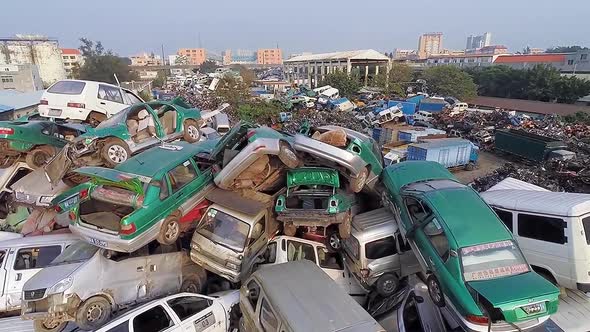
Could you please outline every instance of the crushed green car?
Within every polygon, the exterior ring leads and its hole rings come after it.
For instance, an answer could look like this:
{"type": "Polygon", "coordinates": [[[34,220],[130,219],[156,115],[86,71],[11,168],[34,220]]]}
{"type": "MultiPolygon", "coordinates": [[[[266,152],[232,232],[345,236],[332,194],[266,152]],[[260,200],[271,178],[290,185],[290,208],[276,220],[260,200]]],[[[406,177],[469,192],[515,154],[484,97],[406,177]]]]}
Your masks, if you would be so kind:
{"type": "Polygon", "coordinates": [[[446,168],[437,162],[421,161],[408,161],[389,166],[383,172],[383,183],[386,189],[382,200],[394,213],[404,235],[408,240],[427,274],[427,284],[432,301],[440,307],[451,308],[457,319],[466,330],[487,331],[489,323],[492,330],[512,330],[515,325],[522,330],[531,328],[544,322],[557,311],[559,289],[531,269],[511,233],[494,212],[473,189],[458,182],[446,168]]]}
{"type": "Polygon", "coordinates": [[[158,146],[131,158],[113,169],[101,167],[84,167],[74,170],[78,174],[91,178],[89,182],[77,186],[55,198],[52,203],[62,212],[69,212],[70,230],[84,240],[96,246],[122,252],[132,252],[154,240],[167,245],[174,243],[181,233],[194,227],[207,203],[204,199],[208,191],[213,188],[211,163],[205,157],[212,149],[215,141],[206,141],[201,143],[191,144],[184,142],[177,142],[173,145],[158,146]]]}
{"type": "MultiPolygon", "coordinates": [[[[298,227],[302,227],[306,230],[313,228],[322,227],[328,234],[334,226],[338,225],[338,232],[341,239],[350,237],[353,210],[356,206],[355,195],[340,189],[339,173],[334,169],[315,167],[302,167],[287,171],[287,190],[285,194],[278,197],[275,206],[275,211],[277,215],[277,220],[283,222],[284,233],[289,236],[294,236],[298,227]]],[[[328,240],[330,237],[324,234],[328,240]]],[[[329,247],[333,246],[328,243],[329,247]]]]}
{"type": "Polygon", "coordinates": [[[192,143],[200,141],[200,129],[202,121],[200,110],[191,107],[180,98],[176,98],[171,101],[157,101],[135,104],[125,109],[102,122],[95,128],[89,128],[87,132],[79,137],[63,149],[61,153],[48,164],[45,168],[48,177],[52,183],[56,183],[68,173],[72,167],[93,166],[104,166],[112,168],[128,160],[131,156],[161,143],[173,141],[179,139],[192,143]]]}
{"type": "Polygon", "coordinates": [[[24,160],[31,168],[38,169],[47,163],[60,149],[80,135],[86,132],[86,127],[79,124],[55,122],[44,120],[28,120],[23,117],[15,121],[4,121],[0,122],[0,168],[5,168],[9,167],[20,160],[24,160]]]}

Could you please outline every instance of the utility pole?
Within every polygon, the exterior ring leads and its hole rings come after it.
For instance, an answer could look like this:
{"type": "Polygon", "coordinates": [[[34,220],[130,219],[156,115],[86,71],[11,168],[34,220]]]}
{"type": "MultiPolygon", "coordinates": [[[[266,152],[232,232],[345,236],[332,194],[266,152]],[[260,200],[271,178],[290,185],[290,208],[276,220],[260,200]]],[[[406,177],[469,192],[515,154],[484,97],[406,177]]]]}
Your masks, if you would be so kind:
{"type": "MultiPolygon", "coordinates": [[[[162,65],[165,65],[164,50],[164,46],[165,45],[161,44],[162,63],[162,65]]],[[[167,76],[166,69],[163,70],[164,74],[164,86],[168,85],[167,84],[167,76]]]]}

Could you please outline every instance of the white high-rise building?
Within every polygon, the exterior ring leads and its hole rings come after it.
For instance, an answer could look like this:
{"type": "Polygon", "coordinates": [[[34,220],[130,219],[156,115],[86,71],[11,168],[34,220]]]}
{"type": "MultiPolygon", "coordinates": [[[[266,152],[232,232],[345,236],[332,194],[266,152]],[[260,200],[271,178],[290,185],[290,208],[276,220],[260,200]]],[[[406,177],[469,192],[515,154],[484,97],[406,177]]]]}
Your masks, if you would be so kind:
{"type": "Polygon", "coordinates": [[[467,39],[466,49],[468,50],[473,49],[477,49],[491,45],[491,33],[487,32],[483,34],[475,36],[474,35],[470,35],[467,39]]]}

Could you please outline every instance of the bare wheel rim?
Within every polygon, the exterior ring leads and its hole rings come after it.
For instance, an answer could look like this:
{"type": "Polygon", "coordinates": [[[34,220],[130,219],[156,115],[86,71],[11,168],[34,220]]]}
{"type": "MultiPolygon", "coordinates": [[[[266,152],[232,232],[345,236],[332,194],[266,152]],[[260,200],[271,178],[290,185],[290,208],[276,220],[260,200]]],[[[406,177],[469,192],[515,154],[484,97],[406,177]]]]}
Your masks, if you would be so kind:
{"type": "Polygon", "coordinates": [[[197,285],[195,283],[191,282],[186,288],[185,291],[191,293],[198,293],[199,290],[198,289],[197,285]]]}
{"type": "Polygon", "coordinates": [[[57,321],[53,319],[48,319],[44,321],[43,321],[42,325],[46,328],[49,329],[53,329],[57,327],[60,323],[57,321]]]}
{"type": "Polygon", "coordinates": [[[124,162],[127,158],[127,152],[122,146],[118,145],[113,145],[108,148],[107,153],[110,160],[116,163],[120,163],[124,162]]]}
{"type": "Polygon", "coordinates": [[[383,284],[383,290],[387,293],[389,293],[395,290],[394,285],[395,287],[393,280],[389,279],[387,279],[383,284]]]}
{"type": "Polygon", "coordinates": [[[329,242],[330,246],[335,249],[340,249],[340,244],[341,246],[340,240],[335,233],[333,233],[330,235],[329,242]]]}
{"type": "Polygon", "coordinates": [[[86,313],[86,317],[89,322],[95,322],[99,320],[103,317],[105,310],[102,305],[98,304],[93,304],[87,309],[86,313]]]}
{"type": "Polygon", "coordinates": [[[440,290],[437,283],[433,280],[431,280],[429,286],[430,293],[432,297],[435,302],[440,302],[441,298],[440,294],[440,290]]]}
{"type": "Polygon", "coordinates": [[[34,157],[34,162],[35,164],[40,166],[44,165],[47,161],[48,157],[44,152],[38,152],[40,153],[36,153],[34,157]]]}
{"type": "Polygon", "coordinates": [[[172,222],[167,224],[165,234],[166,239],[170,240],[176,238],[178,233],[178,225],[176,222],[172,222]]]}
{"type": "Polygon", "coordinates": [[[282,151],[284,157],[290,162],[297,163],[297,157],[294,152],[291,149],[287,148],[283,148],[282,151]]]}
{"type": "Polygon", "coordinates": [[[199,133],[197,128],[193,125],[188,125],[187,127],[187,131],[189,135],[192,139],[198,139],[199,137],[199,133]]]}

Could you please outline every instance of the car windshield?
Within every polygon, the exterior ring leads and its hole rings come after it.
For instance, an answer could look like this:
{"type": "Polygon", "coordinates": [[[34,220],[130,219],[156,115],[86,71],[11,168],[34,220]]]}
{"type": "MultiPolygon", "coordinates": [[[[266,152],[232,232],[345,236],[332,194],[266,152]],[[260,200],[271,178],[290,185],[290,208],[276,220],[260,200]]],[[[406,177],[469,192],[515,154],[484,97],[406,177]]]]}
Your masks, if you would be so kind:
{"type": "Polygon", "coordinates": [[[461,258],[463,269],[463,275],[466,282],[481,280],[486,280],[529,272],[530,270],[528,265],[517,245],[512,240],[508,240],[466,247],[461,249],[461,258]]]}
{"type": "Polygon", "coordinates": [[[122,123],[126,123],[127,118],[127,114],[130,108],[129,106],[121,111],[115,114],[109,118],[103,121],[96,127],[97,129],[111,127],[117,124],[122,123]]]}
{"type": "Polygon", "coordinates": [[[69,246],[48,265],[53,266],[57,265],[77,263],[86,261],[92,257],[97,252],[99,248],[88,243],[83,241],[79,241],[69,246]]]}
{"type": "Polygon", "coordinates": [[[238,252],[244,251],[250,228],[248,224],[230,215],[216,209],[210,208],[204,218],[205,226],[198,231],[203,236],[213,241],[238,252]]]}

